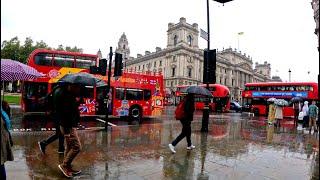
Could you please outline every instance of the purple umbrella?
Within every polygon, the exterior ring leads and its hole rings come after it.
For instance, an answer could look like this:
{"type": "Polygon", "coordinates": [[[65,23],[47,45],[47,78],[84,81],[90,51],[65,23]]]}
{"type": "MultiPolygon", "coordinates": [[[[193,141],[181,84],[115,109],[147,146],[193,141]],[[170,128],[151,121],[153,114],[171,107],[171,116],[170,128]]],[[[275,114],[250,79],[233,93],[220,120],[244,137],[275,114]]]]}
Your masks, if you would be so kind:
{"type": "Polygon", "coordinates": [[[4,81],[26,80],[33,79],[44,76],[45,75],[41,73],[32,67],[19,62],[14,60],[8,59],[1,59],[1,80],[4,81]]]}

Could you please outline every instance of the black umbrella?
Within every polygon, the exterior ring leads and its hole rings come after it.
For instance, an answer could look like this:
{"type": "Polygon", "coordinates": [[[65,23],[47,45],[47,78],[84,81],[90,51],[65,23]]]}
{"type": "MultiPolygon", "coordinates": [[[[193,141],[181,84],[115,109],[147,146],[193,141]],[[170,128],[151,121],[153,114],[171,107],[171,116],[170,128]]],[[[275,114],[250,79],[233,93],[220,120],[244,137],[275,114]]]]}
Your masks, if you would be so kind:
{"type": "Polygon", "coordinates": [[[195,94],[202,95],[210,97],[213,97],[211,92],[205,88],[200,86],[191,86],[187,87],[183,89],[182,90],[183,93],[195,94]]]}
{"type": "Polygon", "coordinates": [[[91,74],[83,72],[79,72],[81,73],[67,74],[61,78],[58,82],[59,83],[67,83],[80,85],[87,86],[105,86],[106,84],[100,79],[91,74]]]}
{"type": "Polygon", "coordinates": [[[292,103],[298,102],[302,102],[304,99],[301,97],[296,96],[298,97],[294,97],[289,101],[292,103]]]}

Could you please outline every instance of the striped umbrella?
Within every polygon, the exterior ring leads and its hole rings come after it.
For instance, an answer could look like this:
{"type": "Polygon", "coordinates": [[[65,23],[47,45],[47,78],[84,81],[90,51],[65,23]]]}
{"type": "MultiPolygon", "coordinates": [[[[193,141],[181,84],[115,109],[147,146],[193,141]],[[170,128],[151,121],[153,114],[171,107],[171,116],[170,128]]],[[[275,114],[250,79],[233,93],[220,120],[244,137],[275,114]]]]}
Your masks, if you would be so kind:
{"type": "Polygon", "coordinates": [[[8,59],[1,59],[1,80],[4,81],[26,80],[33,79],[44,76],[45,75],[41,73],[32,67],[14,60],[8,59]]]}

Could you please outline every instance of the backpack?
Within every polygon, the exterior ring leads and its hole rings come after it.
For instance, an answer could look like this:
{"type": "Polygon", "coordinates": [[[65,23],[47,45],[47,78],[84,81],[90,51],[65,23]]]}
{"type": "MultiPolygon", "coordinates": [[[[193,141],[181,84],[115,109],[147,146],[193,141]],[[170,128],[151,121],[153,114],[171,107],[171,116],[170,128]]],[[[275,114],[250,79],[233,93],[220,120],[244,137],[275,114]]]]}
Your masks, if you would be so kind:
{"type": "Polygon", "coordinates": [[[180,120],[184,118],[185,118],[185,109],[184,111],[185,105],[185,100],[182,100],[178,105],[175,111],[175,116],[176,120],[180,120]]]}

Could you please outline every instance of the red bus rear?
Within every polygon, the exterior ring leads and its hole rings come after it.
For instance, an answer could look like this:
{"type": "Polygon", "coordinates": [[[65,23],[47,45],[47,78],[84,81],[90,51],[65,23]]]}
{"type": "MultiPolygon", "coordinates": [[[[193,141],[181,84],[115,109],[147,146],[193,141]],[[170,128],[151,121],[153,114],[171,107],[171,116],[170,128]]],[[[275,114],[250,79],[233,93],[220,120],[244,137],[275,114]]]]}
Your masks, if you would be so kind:
{"type": "MultiPolygon", "coordinates": [[[[230,109],[230,93],[229,89],[225,86],[220,84],[209,84],[209,89],[213,96],[213,98],[210,98],[209,109],[215,112],[228,112],[230,109]]],[[[195,100],[195,105],[196,109],[202,110],[204,107],[205,98],[203,97],[196,97],[195,100]]],[[[180,98],[180,97],[186,95],[182,93],[181,94],[181,90],[186,87],[188,87],[188,85],[179,85],[181,86],[177,86],[176,96],[178,99],[179,102],[180,98]]],[[[200,84],[202,85],[197,85],[199,86],[206,87],[206,84],[200,84]]]]}
{"type": "MultiPolygon", "coordinates": [[[[318,100],[318,84],[314,82],[267,82],[265,83],[249,83],[245,84],[245,89],[242,93],[243,101],[243,106],[250,106],[250,111],[258,115],[267,115],[267,105],[268,107],[267,99],[272,97],[280,99],[284,99],[289,102],[291,98],[296,97],[301,97],[307,101],[318,100]]],[[[293,117],[294,115],[292,104],[283,108],[283,116],[288,117],[293,117]]]]}

